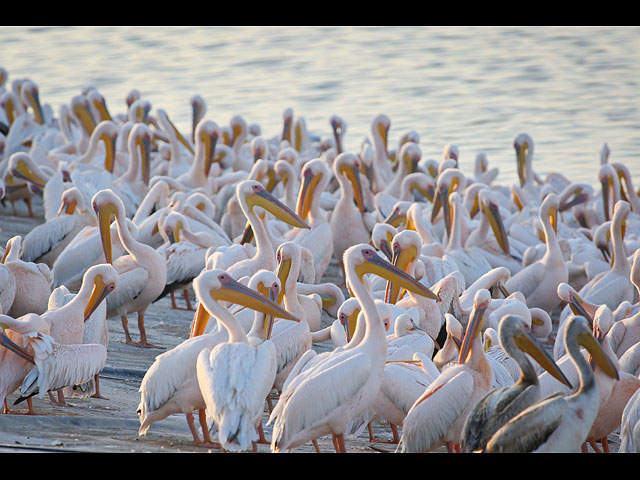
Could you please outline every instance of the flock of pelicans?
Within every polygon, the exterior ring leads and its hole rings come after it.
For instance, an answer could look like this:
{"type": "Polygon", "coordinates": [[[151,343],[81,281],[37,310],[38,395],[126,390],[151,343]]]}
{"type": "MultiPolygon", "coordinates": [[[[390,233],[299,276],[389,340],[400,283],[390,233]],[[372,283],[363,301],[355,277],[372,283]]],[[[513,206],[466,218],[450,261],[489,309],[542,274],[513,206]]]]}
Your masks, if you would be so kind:
{"type": "Polygon", "coordinates": [[[19,202],[42,196],[46,220],[23,237],[15,236],[0,251],[0,396],[6,413],[20,413],[15,406],[25,400],[30,414],[34,394],[61,405],[69,395],[100,396],[99,373],[107,361],[107,318],[121,317],[127,345],[154,348],[144,322],[146,308],[166,294],[195,311],[189,339],[157,356],[140,384],[139,435],[171,414],[185,414],[196,444],[218,445],[226,451],[256,451],[256,442],[268,442],[273,452],[287,451],[330,434],[337,452],[345,452],[345,438],[371,428],[372,420],[388,421],[398,452],[423,452],[445,447],[451,452],[538,452],[609,451],[606,437],[620,427],[620,452],[640,452],[640,252],[640,197],[624,164],[610,162],[606,143],[600,153],[598,190],[554,172],[543,179],[534,172],[532,137],[523,133],[514,139],[519,184],[496,185],[497,169],[488,169],[486,154],[477,154],[473,173],[461,172],[456,145],[446,145],[441,160],[424,159],[415,130],[402,135],[396,148],[388,144],[390,121],[386,114],[375,117],[358,153],[343,151],[346,121],[335,115],[329,121],[333,133],[324,138],[309,134],[303,118],[284,110],[282,132],[268,138],[238,115],[223,127],[208,118],[202,97],[192,97],[193,130],[180,133],[163,109],[155,109],[134,89],[126,98],[126,112],[112,116],[101,93],[89,87],[57,111],[40,103],[37,86],[26,78],[7,83],[7,70],[0,70],[0,122],[2,147],[0,193],[7,208],[19,202]],[[339,285],[321,281],[333,257],[340,263],[339,285]],[[127,318],[136,313],[140,340],[132,340],[127,318]],[[331,340],[333,348],[318,354],[312,344],[331,340]],[[266,439],[261,421],[272,426],[271,440],[266,439]],[[322,312],[336,321],[322,329],[322,312]],[[19,397],[9,406],[6,397],[18,390],[19,397]],[[192,307],[191,288],[198,302],[192,307]]]}

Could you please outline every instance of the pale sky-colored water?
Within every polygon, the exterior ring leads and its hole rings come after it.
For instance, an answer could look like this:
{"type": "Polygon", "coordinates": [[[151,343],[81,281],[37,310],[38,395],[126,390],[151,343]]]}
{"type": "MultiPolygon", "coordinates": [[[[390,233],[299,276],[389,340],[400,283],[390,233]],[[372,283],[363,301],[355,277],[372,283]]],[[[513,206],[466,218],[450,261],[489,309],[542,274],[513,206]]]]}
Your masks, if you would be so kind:
{"type": "Polygon", "coordinates": [[[90,84],[102,93],[112,114],[125,111],[124,98],[131,88],[138,88],[154,108],[164,108],[181,130],[190,130],[190,97],[197,92],[207,101],[207,116],[222,126],[235,114],[242,114],[247,122],[260,124],[265,137],[280,133],[284,108],[292,107],[296,116],[304,116],[309,129],[321,137],[330,136],[329,116],[337,114],[347,121],[346,148],[357,153],[364,137],[370,135],[371,120],[380,112],[391,117],[390,141],[393,146],[408,129],[419,132],[423,156],[440,160],[445,143],[458,145],[462,170],[471,173],[475,154],[484,149],[491,167],[500,167],[498,182],[509,183],[517,179],[513,138],[523,130],[531,134],[535,142],[534,170],[543,176],[557,170],[574,180],[597,184],[600,146],[606,141],[612,152],[610,160],[625,163],[632,171],[637,188],[640,179],[640,28],[600,27],[579,28],[541,27],[370,27],[195,27],[68,27],[32,28],[4,27],[0,29],[0,64],[9,71],[9,80],[27,77],[39,84],[41,101],[57,109],[90,84]]]}

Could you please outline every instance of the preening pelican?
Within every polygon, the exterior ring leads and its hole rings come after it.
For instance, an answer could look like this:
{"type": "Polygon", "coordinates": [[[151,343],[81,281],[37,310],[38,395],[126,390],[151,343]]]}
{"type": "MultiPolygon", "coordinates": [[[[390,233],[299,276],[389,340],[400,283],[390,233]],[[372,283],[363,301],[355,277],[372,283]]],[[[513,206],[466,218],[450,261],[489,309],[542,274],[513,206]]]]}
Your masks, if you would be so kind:
{"type": "Polygon", "coordinates": [[[579,350],[580,345],[585,347],[599,368],[612,378],[618,379],[618,373],[592,334],[588,321],[582,316],[573,316],[568,319],[564,335],[566,350],[575,364],[579,374],[579,385],[577,391],[569,395],[554,395],[543,399],[523,411],[498,430],[487,443],[486,452],[538,452],[542,453],[557,452],[573,453],[579,451],[586,440],[599,408],[598,393],[592,368],[579,350]]]}
{"type": "Polygon", "coordinates": [[[344,435],[351,420],[365,411],[371,404],[380,387],[383,375],[386,350],[386,337],[384,327],[378,314],[373,299],[364,286],[362,278],[365,273],[374,273],[396,282],[408,290],[418,294],[438,298],[433,293],[408,275],[381,258],[371,246],[360,244],[349,248],[345,253],[345,269],[347,282],[362,308],[366,330],[363,338],[355,346],[350,342],[347,346],[325,355],[312,356],[301,372],[294,376],[294,369],[269,419],[269,424],[273,423],[271,450],[277,452],[291,450],[297,446],[329,433],[334,434],[336,450],[344,452],[344,435]]]}

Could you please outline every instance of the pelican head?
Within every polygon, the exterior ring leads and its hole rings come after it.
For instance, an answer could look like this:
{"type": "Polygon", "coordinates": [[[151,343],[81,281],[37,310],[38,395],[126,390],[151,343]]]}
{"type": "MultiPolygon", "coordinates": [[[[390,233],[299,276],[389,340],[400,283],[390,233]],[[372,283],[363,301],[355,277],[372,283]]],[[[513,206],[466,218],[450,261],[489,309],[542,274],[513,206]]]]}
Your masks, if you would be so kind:
{"type": "Polygon", "coordinates": [[[260,159],[268,159],[268,145],[264,137],[260,136],[256,136],[251,140],[250,147],[254,161],[254,162],[260,159]]]}
{"type": "Polygon", "coordinates": [[[222,270],[204,270],[192,283],[200,302],[192,328],[191,337],[201,335],[204,331],[209,315],[219,313],[210,311],[209,308],[219,309],[223,307],[216,302],[229,302],[262,312],[266,315],[272,315],[277,318],[292,320],[298,320],[297,318],[266,297],[254,290],[233,279],[229,274],[222,270]],[[215,302],[210,302],[207,298],[211,299],[215,302]]]}
{"type": "Polygon", "coordinates": [[[194,152],[193,148],[191,145],[184,137],[180,132],[175,125],[170,119],[167,113],[164,109],[159,109],[156,111],[156,115],[160,123],[167,132],[171,132],[179,142],[183,144],[193,155],[194,152]]]}
{"type": "Polygon", "coordinates": [[[591,328],[587,319],[581,316],[570,316],[567,321],[564,340],[566,352],[574,351],[575,345],[585,347],[591,356],[591,360],[596,366],[600,367],[605,374],[612,378],[619,380],[618,370],[604,351],[600,343],[594,336],[591,328]]]}
{"type": "Polygon", "coordinates": [[[436,184],[436,195],[432,210],[431,222],[434,222],[439,212],[442,207],[446,230],[450,236],[451,222],[449,204],[449,197],[452,192],[463,192],[467,184],[466,176],[457,168],[452,168],[444,171],[439,175],[436,184]]]}
{"type": "Polygon", "coordinates": [[[168,239],[171,244],[181,241],[181,233],[184,228],[188,224],[185,216],[177,212],[170,212],[162,221],[162,228],[168,239]]]}
{"type": "Polygon", "coordinates": [[[334,173],[336,177],[343,175],[351,184],[356,204],[360,212],[364,214],[364,199],[362,187],[360,180],[360,161],[357,155],[350,153],[341,153],[335,158],[333,165],[334,173]]]}
{"type": "Polygon", "coordinates": [[[559,210],[561,213],[577,205],[585,203],[593,196],[593,189],[590,185],[582,183],[571,183],[560,193],[559,210]]]}
{"type": "Polygon", "coordinates": [[[338,310],[337,315],[339,321],[346,333],[347,341],[350,341],[355,331],[358,316],[361,311],[361,307],[359,301],[354,296],[344,301],[338,310]]]}
{"type": "Polygon", "coordinates": [[[399,157],[402,163],[397,167],[403,169],[401,170],[405,175],[413,173],[417,171],[417,166],[422,154],[421,150],[418,144],[411,141],[407,141],[402,147],[399,154],[399,157]]]}
{"type": "Polygon", "coordinates": [[[301,172],[301,182],[298,194],[296,212],[305,222],[310,211],[312,202],[317,192],[323,192],[329,180],[329,171],[324,161],[318,159],[309,161],[305,164],[301,172]]]}
{"type": "Polygon", "coordinates": [[[292,107],[287,107],[283,113],[283,129],[281,137],[282,142],[286,140],[290,145],[292,142],[292,135],[293,115],[294,115],[292,107]]]}
{"type": "Polygon", "coordinates": [[[30,155],[25,152],[15,152],[9,159],[7,171],[16,178],[19,178],[33,184],[42,189],[46,186],[47,181],[44,177],[43,173],[35,163],[30,155]]]}
{"type": "Polygon", "coordinates": [[[411,276],[378,255],[374,248],[366,244],[355,245],[347,249],[344,254],[344,262],[345,266],[352,268],[362,283],[364,274],[368,273],[372,273],[397,284],[408,291],[441,302],[441,298],[411,276]]]}
{"type": "Polygon", "coordinates": [[[105,98],[93,87],[86,95],[90,103],[97,113],[100,121],[111,121],[113,120],[107,108],[105,98]]]}
{"type": "Polygon", "coordinates": [[[594,321],[586,310],[584,301],[575,290],[575,289],[568,284],[563,282],[558,285],[557,289],[557,293],[560,299],[567,303],[574,315],[578,315],[584,317],[591,323],[594,321]]]}
{"type": "MultiPolygon", "coordinates": [[[[393,253],[392,262],[396,267],[403,271],[408,273],[411,266],[419,256],[422,246],[422,241],[418,233],[413,230],[405,230],[395,235],[392,242],[392,249],[393,253]]],[[[391,282],[388,281],[385,294],[385,303],[395,304],[400,297],[400,288],[391,282]]]]}
{"type": "Polygon", "coordinates": [[[445,160],[450,159],[454,161],[454,168],[458,168],[459,149],[456,145],[452,144],[446,144],[443,150],[443,159],[445,160]]]}
{"type": "Polygon", "coordinates": [[[116,124],[112,121],[108,120],[104,120],[97,124],[91,136],[92,141],[102,141],[105,146],[105,157],[104,164],[106,170],[112,173],[115,165],[116,143],[119,134],[119,130],[116,124]]]}
{"type": "Polygon", "coordinates": [[[502,219],[502,216],[499,207],[499,203],[494,193],[488,189],[483,189],[478,193],[480,208],[488,220],[497,241],[500,247],[506,255],[510,255],[510,250],[508,238],[502,219]]]}
{"type": "Polygon", "coordinates": [[[44,123],[44,117],[42,109],[39,98],[39,93],[38,88],[35,83],[27,79],[23,84],[21,90],[21,96],[23,97],[25,104],[29,105],[34,111],[35,120],[38,124],[43,125],[44,123]]]}
{"type": "Polygon", "coordinates": [[[301,257],[301,248],[294,242],[288,241],[279,245],[276,251],[277,275],[283,287],[277,299],[277,303],[281,304],[283,300],[285,287],[286,286],[292,270],[293,269],[295,277],[292,281],[297,281],[297,276],[299,272],[301,257]]]}
{"type": "Polygon", "coordinates": [[[413,202],[405,201],[400,201],[395,204],[391,213],[387,217],[383,222],[396,228],[403,224],[407,225],[407,213],[413,202]]]}
{"type": "Polygon", "coordinates": [[[371,127],[372,134],[374,138],[379,138],[384,149],[385,155],[387,159],[389,155],[388,152],[388,134],[391,124],[391,122],[388,116],[384,114],[379,114],[373,119],[371,127]]]}
{"type": "Polygon", "coordinates": [[[91,113],[90,104],[88,98],[83,95],[79,95],[72,98],[71,103],[71,114],[77,119],[89,138],[90,137],[96,125],[96,123],[91,113]]]}
{"type": "MultiPolygon", "coordinates": [[[[279,306],[281,303],[276,300],[282,290],[281,285],[281,281],[275,273],[267,270],[258,270],[251,278],[248,284],[249,288],[256,291],[273,302],[276,302],[279,306]]],[[[265,339],[270,339],[273,325],[275,318],[271,315],[264,315],[263,335],[265,339]]]]}
{"type": "Polygon", "coordinates": [[[198,124],[202,119],[206,111],[206,104],[202,96],[198,94],[196,94],[191,97],[190,101],[192,116],[192,141],[196,140],[195,139],[195,131],[198,124]]]}
{"type": "Polygon", "coordinates": [[[445,313],[445,327],[447,334],[447,338],[452,340],[457,350],[459,351],[462,345],[464,333],[461,323],[450,313],[445,313]]]}
{"type": "Polygon", "coordinates": [[[372,231],[370,244],[384,253],[388,260],[392,261],[393,257],[393,251],[391,246],[393,243],[393,237],[397,234],[397,230],[393,226],[386,223],[376,223],[372,231]]]}
{"type": "Polygon", "coordinates": [[[57,213],[59,217],[63,212],[68,215],[75,214],[76,208],[79,212],[83,212],[87,210],[86,201],[84,195],[78,187],[71,187],[63,192],[62,197],[62,203],[57,213]]]}
{"type": "Polygon", "coordinates": [[[545,218],[546,216],[552,225],[555,234],[556,233],[557,235],[558,223],[559,196],[556,193],[551,193],[545,197],[540,207],[539,214],[539,218],[543,225],[546,223],[545,218]]]}
{"type": "Polygon", "coordinates": [[[474,339],[480,334],[484,321],[487,309],[491,300],[491,296],[488,290],[484,289],[480,289],[475,293],[473,307],[464,337],[459,356],[459,363],[464,363],[468,360],[474,339]]]}
{"type": "Polygon", "coordinates": [[[333,132],[336,148],[337,154],[343,153],[342,139],[346,130],[346,122],[342,118],[337,115],[332,115],[330,119],[330,123],[333,132]]]}
{"type": "Polygon", "coordinates": [[[275,216],[277,218],[295,227],[302,228],[311,228],[306,222],[274,196],[268,192],[266,188],[260,182],[252,180],[247,180],[240,182],[237,186],[237,195],[241,206],[246,206],[247,209],[253,212],[254,206],[259,206],[275,216]]]}
{"type": "Polygon", "coordinates": [[[216,145],[221,135],[221,131],[217,124],[213,121],[208,119],[202,119],[198,124],[195,131],[196,150],[203,160],[205,177],[208,177],[212,165],[214,160],[216,145]]]}
{"type": "Polygon", "coordinates": [[[84,313],[84,320],[87,321],[88,319],[108,294],[116,289],[118,282],[118,272],[109,264],[99,264],[88,269],[83,276],[83,284],[93,284],[93,289],[84,313]]]}
{"type": "Polygon", "coordinates": [[[505,315],[500,321],[498,328],[498,333],[501,345],[506,345],[512,338],[517,348],[530,355],[547,371],[556,379],[571,389],[573,387],[563,372],[541,344],[530,333],[523,318],[516,315],[505,315]]]}
{"type": "Polygon", "coordinates": [[[106,262],[112,265],[112,247],[110,229],[111,219],[113,216],[125,218],[125,213],[124,206],[121,199],[111,190],[106,189],[98,192],[92,197],[92,207],[98,218],[98,226],[100,233],[106,262]]]}

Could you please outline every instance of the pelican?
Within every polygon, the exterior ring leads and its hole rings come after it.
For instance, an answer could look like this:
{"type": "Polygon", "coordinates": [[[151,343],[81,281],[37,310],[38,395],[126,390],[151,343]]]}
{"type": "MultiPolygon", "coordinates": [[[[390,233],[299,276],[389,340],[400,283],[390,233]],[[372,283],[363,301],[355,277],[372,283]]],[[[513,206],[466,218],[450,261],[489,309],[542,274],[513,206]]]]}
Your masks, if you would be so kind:
{"type": "Polygon", "coordinates": [[[296,214],[310,225],[310,229],[293,229],[287,237],[312,253],[314,260],[315,278],[314,283],[318,283],[326,271],[333,255],[334,241],[332,228],[321,209],[320,204],[320,195],[325,190],[330,178],[330,172],[322,160],[316,159],[306,163],[301,172],[301,179],[296,208],[296,214]]]}
{"type": "Polygon", "coordinates": [[[405,453],[428,451],[445,444],[449,452],[460,451],[461,434],[465,419],[473,407],[490,389],[494,374],[482,348],[482,342],[480,334],[485,314],[491,298],[487,289],[477,291],[474,300],[474,310],[471,315],[460,351],[458,364],[444,370],[429,386],[415,402],[407,414],[403,424],[403,431],[398,450],[405,453]]]}
{"type": "Polygon", "coordinates": [[[155,347],[148,342],[144,325],[144,315],[147,308],[162,292],[166,283],[167,272],[166,267],[166,260],[154,249],[137,241],[131,234],[126,224],[124,207],[119,197],[112,190],[101,190],[92,197],[92,206],[98,218],[98,224],[106,262],[114,265],[119,275],[118,288],[110,294],[107,300],[108,318],[120,314],[127,344],[144,347],[155,347]],[[111,216],[115,216],[117,232],[121,242],[128,254],[113,260],[112,255],[112,247],[110,229],[111,216]],[[138,316],[138,326],[140,333],[140,342],[133,342],[129,333],[127,315],[135,312],[138,316]]]}
{"type": "Polygon", "coordinates": [[[571,389],[571,385],[562,372],[542,346],[527,332],[525,323],[521,317],[514,315],[507,315],[502,318],[498,327],[500,344],[507,354],[516,361],[520,369],[520,377],[514,385],[493,390],[485,395],[472,409],[465,422],[462,435],[461,446],[462,451],[468,453],[475,451],[483,450],[488,439],[503,425],[522,411],[540,399],[540,391],[537,372],[527,357],[523,353],[528,353],[540,363],[545,369],[571,389]]]}
{"type": "Polygon", "coordinates": [[[262,295],[261,295],[237,282],[226,272],[213,270],[204,272],[193,282],[203,305],[228,331],[228,341],[220,344],[210,350],[202,350],[198,356],[196,364],[197,378],[207,409],[207,416],[218,426],[218,435],[222,446],[225,450],[240,451],[248,449],[258,438],[256,427],[262,414],[265,400],[273,384],[276,372],[276,352],[272,342],[265,340],[256,346],[249,343],[246,333],[237,320],[217,301],[231,301],[253,305],[264,313],[291,320],[296,318],[262,295]]]}
{"type": "Polygon", "coordinates": [[[106,348],[100,344],[84,344],[66,345],[55,342],[53,338],[46,333],[48,324],[39,316],[32,314],[16,319],[0,314],[0,343],[12,352],[20,356],[22,360],[27,362],[29,369],[23,378],[20,388],[20,395],[14,402],[14,406],[38,394],[42,399],[47,392],[61,389],[67,386],[85,383],[95,376],[105,366],[107,353],[106,348]],[[9,329],[19,333],[25,334],[27,345],[23,348],[11,341],[5,333],[5,329],[9,329]]]}
{"type": "Polygon", "coordinates": [[[359,160],[355,154],[344,153],[337,156],[333,164],[334,174],[340,186],[341,195],[331,215],[330,223],[333,234],[333,255],[341,260],[346,249],[355,244],[368,242],[370,238],[370,233],[364,221],[364,204],[362,187],[360,181],[359,160]],[[354,206],[354,198],[356,203],[354,206]]]}
{"type": "Polygon", "coordinates": [[[22,245],[22,252],[21,256],[24,261],[44,263],[51,268],[58,256],[83,228],[96,225],[96,217],[88,206],[84,196],[76,186],[64,191],[62,198],[62,203],[57,216],[45,223],[38,225],[25,236],[22,245]]]}
{"type": "Polygon", "coordinates": [[[640,401],[638,400],[640,397],[640,390],[636,390],[624,409],[621,424],[621,431],[620,435],[621,441],[619,451],[621,453],[640,453],[640,423],[640,401]]]}
{"type": "Polygon", "coordinates": [[[572,316],[567,321],[567,327],[564,332],[565,347],[579,373],[579,385],[576,391],[569,395],[554,395],[544,398],[529,407],[508,422],[496,432],[486,444],[486,452],[538,452],[542,453],[557,452],[577,452],[585,441],[598,412],[599,405],[597,388],[592,368],[579,350],[580,345],[585,347],[598,367],[609,377],[617,379],[618,373],[598,342],[593,336],[588,321],[582,316],[572,316]]]}
{"type": "Polygon", "coordinates": [[[559,284],[568,282],[568,270],[560,249],[556,235],[558,196],[554,194],[550,194],[544,199],[540,208],[539,216],[544,228],[547,250],[541,259],[522,269],[505,282],[505,287],[510,292],[520,291],[526,298],[527,306],[540,308],[550,313],[561,302],[556,292],[559,284]]]}
{"type": "MultiPolygon", "coordinates": [[[[619,321],[615,322],[608,334],[612,348],[618,358],[621,358],[628,349],[640,342],[640,312],[625,318],[619,321]]],[[[640,249],[633,254],[633,261],[631,271],[631,280],[638,292],[640,292],[640,249]]]]}
{"type": "Polygon", "coordinates": [[[388,134],[391,122],[388,116],[384,114],[380,114],[373,119],[371,126],[371,131],[374,141],[374,156],[372,172],[373,177],[372,182],[372,189],[375,193],[383,191],[386,185],[390,183],[393,178],[393,173],[389,159],[388,144],[388,134]]]}
{"type": "Polygon", "coordinates": [[[373,299],[364,286],[362,278],[365,273],[375,273],[400,284],[404,288],[415,293],[437,298],[433,293],[414,279],[378,256],[374,249],[365,243],[348,248],[345,253],[345,266],[346,280],[362,309],[366,331],[363,338],[354,345],[352,343],[327,355],[312,355],[306,364],[301,365],[304,369],[294,376],[294,369],[267,423],[273,423],[271,450],[275,452],[288,451],[303,443],[330,433],[334,436],[337,451],[344,452],[344,434],[350,421],[369,407],[380,387],[383,375],[386,350],[386,334],[373,299]]]}
{"type": "Polygon", "coordinates": [[[22,241],[22,236],[15,236],[7,241],[4,254],[0,262],[10,271],[15,283],[15,294],[11,307],[5,314],[17,318],[27,313],[43,314],[47,309],[48,299],[51,292],[50,285],[50,271],[47,265],[40,263],[26,262],[20,259],[20,252],[22,241]]]}

